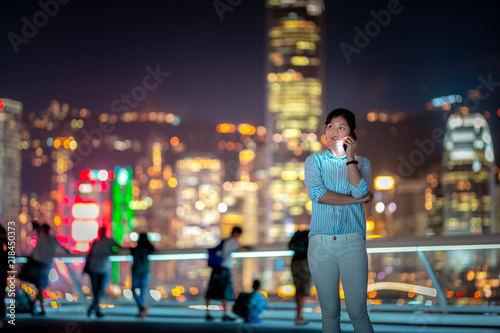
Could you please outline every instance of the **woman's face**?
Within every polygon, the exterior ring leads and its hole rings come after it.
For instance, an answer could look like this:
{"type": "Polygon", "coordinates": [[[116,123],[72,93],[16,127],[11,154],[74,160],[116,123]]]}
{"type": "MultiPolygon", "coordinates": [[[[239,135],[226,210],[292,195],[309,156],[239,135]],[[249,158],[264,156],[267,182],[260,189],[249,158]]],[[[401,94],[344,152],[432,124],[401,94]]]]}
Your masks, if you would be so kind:
{"type": "Polygon", "coordinates": [[[348,127],[347,120],[342,116],[337,116],[339,117],[332,118],[330,122],[326,126],[326,136],[327,140],[331,147],[335,146],[339,146],[343,145],[344,139],[349,135],[351,131],[349,125],[348,127]]]}

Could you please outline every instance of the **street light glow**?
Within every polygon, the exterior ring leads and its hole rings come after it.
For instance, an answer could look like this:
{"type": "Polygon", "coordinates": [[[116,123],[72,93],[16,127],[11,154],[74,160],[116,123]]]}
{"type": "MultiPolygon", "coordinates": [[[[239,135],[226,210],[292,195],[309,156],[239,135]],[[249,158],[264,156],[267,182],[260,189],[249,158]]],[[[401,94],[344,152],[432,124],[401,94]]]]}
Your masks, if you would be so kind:
{"type": "Polygon", "coordinates": [[[395,184],[395,180],[394,177],[390,176],[377,176],[374,181],[374,185],[377,190],[389,190],[393,189],[395,184]]]}

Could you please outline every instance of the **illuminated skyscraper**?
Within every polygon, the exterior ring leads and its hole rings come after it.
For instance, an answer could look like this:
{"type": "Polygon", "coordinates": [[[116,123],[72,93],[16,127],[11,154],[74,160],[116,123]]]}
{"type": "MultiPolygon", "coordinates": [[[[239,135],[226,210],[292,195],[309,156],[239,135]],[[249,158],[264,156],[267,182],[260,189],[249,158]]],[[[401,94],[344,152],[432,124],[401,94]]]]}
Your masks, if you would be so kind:
{"type": "Polygon", "coordinates": [[[221,218],[221,238],[229,237],[234,226],[242,227],[243,231],[240,241],[245,244],[256,244],[260,241],[259,236],[259,229],[258,190],[259,188],[257,183],[244,181],[230,182],[226,181],[223,185],[223,196],[218,210],[222,213],[221,218]]]}
{"type": "Polygon", "coordinates": [[[224,169],[220,161],[212,156],[205,155],[186,157],[178,161],[176,165],[178,178],[177,197],[177,221],[175,221],[173,228],[176,233],[176,248],[210,247],[215,246],[220,240],[220,213],[218,209],[224,173],[224,169]]]}
{"type": "Polygon", "coordinates": [[[443,211],[444,207],[444,198],[442,192],[442,184],[438,183],[442,173],[440,164],[435,166],[441,170],[432,173],[429,173],[426,177],[427,186],[425,190],[425,208],[427,211],[429,218],[428,220],[429,224],[427,230],[427,235],[440,235],[444,234],[443,229],[443,221],[444,215],[443,211]]]}
{"type": "Polygon", "coordinates": [[[21,153],[19,146],[21,139],[20,121],[22,113],[22,103],[20,102],[4,98],[0,98],[0,219],[5,223],[8,221],[17,221],[20,214],[21,188],[21,153]]]}
{"type": "Polygon", "coordinates": [[[426,187],[427,184],[421,179],[406,179],[401,181],[396,188],[394,199],[394,205],[390,204],[387,207],[388,213],[393,213],[393,230],[395,234],[395,237],[406,237],[425,236],[429,218],[424,208],[425,206],[425,200],[427,196],[426,187]]]}
{"type": "Polygon", "coordinates": [[[320,139],[323,132],[319,129],[324,111],[324,74],[325,68],[324,45],[324,5],[322,0],[268,0],[267,37],[267,103],[266,122],[270,142],[268,154],[269,171],[268,198],[268,219],[266,228],[268,232],[266,240],[286,239],[294,232],[297,225],[308,225],[310,221],[311,205],[303,182],[304,176],[304,162],[307,156],[322,149],[320,139]]]}
{"type": "Polygon", "coordinates": [[[444,142],[443,173],[441,181],[444,199],[444,226],[443,230],[445,235],[470,234],[485,234],[495,232],[494,215],[494,174],[493,170],[494,162],[494,157],[491,134],[487,123],[484,117],[478,113],[468,113],[466,108],[461,108],[467,112],[453,114],[449,117],[444,142]]]}

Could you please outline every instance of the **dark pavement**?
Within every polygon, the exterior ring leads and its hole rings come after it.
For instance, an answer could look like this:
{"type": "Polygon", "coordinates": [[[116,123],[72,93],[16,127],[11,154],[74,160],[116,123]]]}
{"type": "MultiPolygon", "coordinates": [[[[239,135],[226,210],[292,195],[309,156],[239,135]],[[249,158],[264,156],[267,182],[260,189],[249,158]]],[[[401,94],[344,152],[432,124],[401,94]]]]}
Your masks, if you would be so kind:
{"type": "MultiPolygon", "coordinates": [[[[169,317],[154,315],[144,319],[140,319],[131,314],[109,314],[101,318],[90,318],[80,313],[47,313],[47,315],[34,317],[28,314],[17,314],[16,319],[16,326],[7,323],[2,331],[7,332],[13,332],[40,333],[44,332],[57,333],[109,333],[113,332],[128,333],[162,332],[185,333],[204,332],[237,333],[304,332],[321,332],[321,323],[316,321],[303,326],[297,326],[291,321],[269,319],[260,324],[245,324],[241,320],[233,322],[223,322],[219,319],[207,323],[203,318],[183,317],[169,317]]],[[[474,333],[499,333],[500,329],[491,328],[424,326],[374,324],[374,330],[378,333],[463,333],[467,332],[474,333]]],[[[342,332],[354,332],[351,324],[347,323],[341,323],[342,332]]]]}

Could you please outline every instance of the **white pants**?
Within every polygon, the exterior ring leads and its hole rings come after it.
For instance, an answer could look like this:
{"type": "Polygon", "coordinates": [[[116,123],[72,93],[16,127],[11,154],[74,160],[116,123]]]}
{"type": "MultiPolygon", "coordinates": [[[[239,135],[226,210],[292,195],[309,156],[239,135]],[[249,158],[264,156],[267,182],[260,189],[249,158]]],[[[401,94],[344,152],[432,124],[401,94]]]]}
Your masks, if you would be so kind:
{"type": "Polygon", "coordinates": [[[322,333],[335,333],[340,332],[340,317],[341,311],[339,289],[339,276],[342,282],[348,313],[356,333],[372,333],[373,329],[367,311],[366,303],[367,297],[368,263],[365,241],[362,235],[358,233],[341,235],[314,235],[309,238],[308,259],[311,273],[317,292],[322,313],[322,333]]]}

